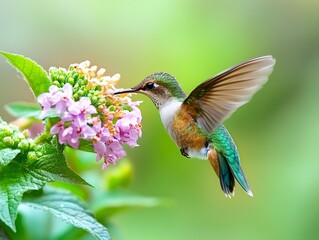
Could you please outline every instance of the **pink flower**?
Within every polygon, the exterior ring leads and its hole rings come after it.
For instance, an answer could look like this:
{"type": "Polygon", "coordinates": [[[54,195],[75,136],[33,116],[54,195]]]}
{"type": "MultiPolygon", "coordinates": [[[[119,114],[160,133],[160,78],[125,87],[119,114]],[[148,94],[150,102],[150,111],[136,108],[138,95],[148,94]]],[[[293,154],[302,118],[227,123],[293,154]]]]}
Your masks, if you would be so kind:
{"type": "Polygon", "coordinates": [[[101,121],[95,121],[93,127],[96,133],[96,140],[94,143],[94,150],[97,154],[96,160],[98,161],[103,157],[107,150],[107,146],[106,143],[110,140],[111,136],[109,129],[101,126],[101,121]]]}
{"type": "Polygon", "coordinates": [[[96,161],[98,161],[103,157],[105,152],[106,152],[106,147],[105,143],[101,141],[98,141],[94,143],[94,152],[98,153],[97,154],[96,159],[96,161]]]}
{"type": "Polygon", "coordinates": [[[124,151],[123,147],[120,142],[113,139],[108,145],[108,147],[109,151],[107,153],[108,155],[104,157],[107,157],[109,162],[114,164],[116,159],[122,158],[122,157],[126,156],[126,152],[124,151]]]}
{"type": "Polygon", "coordinates": [[[78,137],[77,137],[75,129],[72,126],[72,125],[66,128],[65,129],[64,123],[63,121],[59,121],[57,124],[51,127],[50,132],[52,134],[57,134],[60,144],[67,144],[73,147],[74,148],[78,148],[79,144],[78,137]]]}
{"type": "Polygon", "coordinates": [[[52,98],[52,104],[55,105],[55,109],[57,114],[61,116],[63,115],[67,108],[73,104],[74,104],[74,100],[72,99],[73,95],[73,93],[72,86],[68,83],[66,83],[62,89],[62,91],[56,93],[52,98]]]}
{"type": "Polygon", "coordinates": [[[64,123],[65,122],[60,121],[55,125],[51,128],[50,133],[53,134],[58,134],[58,138],[60,143],[69,145],[74,148],[77,149],[79,146],[79,139],[90,140],[96,136],[96,133],[93,128],[92,128],[86,124],[82,125],[83,126],[77,125],[74,121],[69,127],[65,128],[64,123]]]}
{"type": "Polygon", "coordinates": [[[87,97],[83,97],[77,102],[75,102],[71,104],[68,108],[68,113],[72,115],[74,119],[78,122],[79,125],[82,125],[87,123],[87,119],[86,116],[89,115],[97,113],[96,109],[95,107],[91,105],[91,100],[87,97]]]}
{"type": "Polygon", "coordinates": [[[52,135],[57,134],[58,134],[60,140],[60,136],[63,132],[64,130],[64,123],[63,121],[59,121],[58,123],[51,127],[50,132],[52,135]]]}
{"type": "Polygon", "coordinates": [[[72,125],[65,129],[64,129],[62,133],[60,134],[59,135],[59,140],[61,144],[66,144],[76,149],[79,147],[79,135],[75,126],[73,125],[72,125]]]}
{"type": "Polygon", "coordinates": [[[99,161],[102,157],[104,160],[103,168],[106,168],[109,163],[113,164],[115,163],[117,159],[124,157],[126,154],[119,139],[117,138],[120,138],[120,134],[116,134],[112,136],[108,128],[104,127],[100,121],[95,118],[96,119],[92,119],[93,127],[96,133],[96,138],[94,144],[94,150],[97,154],[96,160],[99,161]]]}
{"type": "Polygon", "coordinates": [[[105,169],[111,162],[111,164],[115,164],[116,160],[125,156],[126,156],[126,153],[123,148],[119,141],[115,140],[117,139],[112,139],[112,141],[108,141],[110,142],[106,144],[106,151],[103,156],[104,158],[104,163],[102,168],[105,169]]]}
{"type": "Polygon", "coordinates": [[[141,124],[141,116],[139,111],[136,110],[129,112],[116,122],[115,126],[119,129],[121,143],[125,143],[132,147],[138,146],[137,143],[138,138],[141,137],[140,122],[141,124]]]}
{"type": "MultiPolygon", "coordinates": [[[[63,114],[63,116],[59,122],[51,128],[50,133],[53,134],[58,134],[59,142],[62,144],[66,144],[72,147],[77,149],[79,146],[79,139],[89,140],[93,139],[96,135],[96,131],[92,127],[88,125],[87,118],[90,114],[96,113],[95,107],[91,105],[90,99],[86,97],[82,97],[77,103],[72,98],[72,87],[70,84],[66,84],[61,92],[57,91],[53,94],[47,97],[50,99],[51,106],[55,106],[56,112],[61,115],[63,114]]],[[[46,99],[46,96],[43,97],[46,99]]]]}
{"type": "Polygon", "coordinates": [[[52,99],[55,94],[59,91],[59,88],[57,86],[53,85],[49,87],[49,92],[43,93],[38,96],[38,101],[43,108],[42,113],[41,111],[40,117],[41,119],[46,117],[47,114],[51,108],[52,104],[52,99]]]}
{"type": "Polygon", "coordinates": [[[68,106],[75,102],[72,98],[72,86],[68,83],[66,83],[62,89],[60,89],[56,86],[54,85],[50,86],[49,91],[48,93],[44,93],[38,96],[38,101],[43,108],[43,110],[40,115],[40,118],[44,118],[48,115],[47,114],[52,107],[56,107],[55,108],[56,113],[60,116],[62,116],[68,106]]]}

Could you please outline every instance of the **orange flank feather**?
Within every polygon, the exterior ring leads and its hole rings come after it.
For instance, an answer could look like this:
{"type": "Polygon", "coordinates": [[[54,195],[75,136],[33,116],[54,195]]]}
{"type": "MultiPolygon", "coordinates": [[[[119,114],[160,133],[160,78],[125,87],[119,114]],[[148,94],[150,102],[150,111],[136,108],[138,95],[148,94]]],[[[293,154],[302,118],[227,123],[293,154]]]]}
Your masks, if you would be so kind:
{"type": "Polygon", "coordinates": [[[218,177],[219,177],[219,168],[218,157],[217,152],[214,148],[210,148],[210,150],[208,152],[208,159],[210,162],[214,170],[218,177]]]}
{"type": "Polygon", "coordinates": [[[175,116],[173,119],[171,128],[172,130],[172,136],[176,141],[177,145],[181,147],[187,147],[191,146],[193,150],[199,150],[205,146],[205,144],[208,138],[205,137],[206,134],[203,134],[203,132],[194,121],[193,119],[188,112],[181,109],[175,116]]]}

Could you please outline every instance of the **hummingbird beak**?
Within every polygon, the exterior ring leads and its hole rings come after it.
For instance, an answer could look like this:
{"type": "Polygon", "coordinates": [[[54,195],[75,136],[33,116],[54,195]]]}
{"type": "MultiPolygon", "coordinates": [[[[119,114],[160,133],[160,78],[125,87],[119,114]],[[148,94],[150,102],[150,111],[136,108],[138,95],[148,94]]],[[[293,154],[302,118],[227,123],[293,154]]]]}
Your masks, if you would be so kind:
{"type": "Polygon", "coordinates": [[[125,89],[119,90],[114,92],[114,95],[125,93],[133,93],[138,91],[138,89],[130,88],[125,89]]]}

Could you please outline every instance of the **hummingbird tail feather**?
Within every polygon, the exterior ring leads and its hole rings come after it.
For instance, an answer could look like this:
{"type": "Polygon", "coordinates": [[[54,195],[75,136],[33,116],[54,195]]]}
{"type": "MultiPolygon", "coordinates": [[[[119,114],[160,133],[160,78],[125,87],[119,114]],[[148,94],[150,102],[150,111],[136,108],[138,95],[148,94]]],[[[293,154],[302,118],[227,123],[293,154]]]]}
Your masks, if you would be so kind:
{"type": "Polygon", "coordinates": [[[217,153],[219,166],[219,174],[220,184],[222,189],[225,194],[225,196],[231,198],[229,197],[234,196],[234,192],[235,180],[232,172],[228,163],[226,159],[221,153],[217,153]]]}
{"type": "Polygon", "coordinates": [[[220,153],[215,150],[217,149],[211,148],[208,153],[208,159],[210,162],[216,174],[219,178],[220,180],[220,184],[222,189],[225,194],[225,196],[231,198],[229,197],[234,196],[234,188],[235,182],[234,177],[225,157],[220,153]]]}
{"type": "MultiPolygon", "coordinates": [[[[238,152],[235,144],[226,128],[221,124],[210,136],[215,151],[216,151],[214,160],[210,160],[217,174],[220,178],[221,186],[225,194],[229,196],[229,193],[233,193],[234,189],[234,178],[249,196],[253,196],[252,192],[246,179],[242,169],[240,165],[240,160],[238,152]],[[219,165],[218,168],[216,166],[219,165]]],[[[213,159],[213,154],[207,156],[213,159]]]]}
{"type": "Polygon", "coordinates": [[[253,197],[253,194],[250,188],[243,171],[239,163],[239,158],[238,154],[235,154],[230,157],[225,156],[226,162],[227,160],[227,166],[228,164],[230,171],[231,169],[232,174],[239,184],[245,191],[249,196],[253,197]]]}

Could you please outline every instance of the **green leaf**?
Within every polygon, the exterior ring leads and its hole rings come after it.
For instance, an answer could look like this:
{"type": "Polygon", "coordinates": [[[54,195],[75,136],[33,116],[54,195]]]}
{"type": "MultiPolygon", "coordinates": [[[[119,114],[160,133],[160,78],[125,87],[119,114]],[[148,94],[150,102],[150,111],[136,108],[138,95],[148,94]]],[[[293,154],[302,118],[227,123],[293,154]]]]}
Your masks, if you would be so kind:
{"type": "Polygon", "coordinates": [[[94,149],[92,142],[90,142],[86,140],[80,139],[80,144],[78,149],[83,151],[90,152],[94,153],[95,152],[94,149]]]}
{"type": "Polygon", "coordinates": [[[17,155],[20,151],[21,150],[17,149],[6,148],[1,150],[0,151],[0,168],[5,166],[11,162],[11,160],[13,160],[17,155]]]}
{"type": "Polygon", "coordinates": [[[59,190],[52,188],[45,188],[40,195],[27,195],[23,200],[24,204],[38,210],[49,211],[55,216],[63,221],[71,224],[79,228],[81,228],[89,232],[98,239],[105,240],[110,238],[109,234],[106,228],[95,219],[92,212],[88,208],[85,203],[76,197],[71,193],[67,191],[63,190],[59,190]]]}
{"type": "Polygon", "coordinates": [[[30,117],[39,118],[39,116],[42,110],[40,106],[38,104],[23,102],[15,102],[5,105],[5,109],[6,109],[8,113],[17,118],[28,118],[30,117]]]}
{"type": "Polygon", "coordinates": [[[50,144],[44,144],[45,153],[39,160],[32,163],[31,165],[39,174],[43,175],[48,176],[55,181],[61,181],[71,183],[82,184],[92,186],[89,184],[78,175],[71,170],[68,166],[65,160],[63,153],[63,149],[62,145],[56,143],[56,139],[50,144]]]}
{"type": "Polygon", "coordinates": [[[70,169],[68,167],[62,152],[63,148],[54,141],[50,144],[43,144],[43,156],[34,162],[26,161],[25,156],[19,154],[8,164],[0,169],[0,220],[2,221],[14,231],[15,231],[15,221],[17,214],[17,208],[21,201],[23,194],[28,191],[41,189],[46,183],[54,181],[62,181],[72,183],[74,183],[90,185],[70,169]]]}
{"type": "Polygon", "coordinates": [[[105,218],[107,218],[121,211],[132,208],[141,207],[154,207],[160,205],[162,201],[154,197],[146,197],[142,196],[134,195],[130,193],[120,192],[108,192],[110,193],[106,193],[101,197],[100,197],[96,204],[95,211],[98,219],[105,218]]]}
{"type": "Polygon", "coordinates": [[[10,63],[19,71],[20,71],[29,85],[35,96],[35,97],[39,96],[42,92],[47,92],[49,88],[52,84],[50,80],[47,75],[46,71],[39,65],[34,61],[28,58],[21,55],[13,54],[1,51],[0,50],[0,54],[2,54],[8,61],[10,63]]]}

